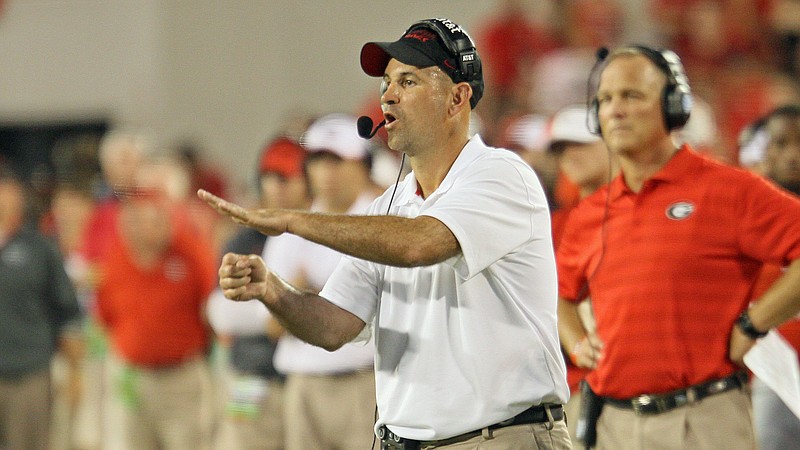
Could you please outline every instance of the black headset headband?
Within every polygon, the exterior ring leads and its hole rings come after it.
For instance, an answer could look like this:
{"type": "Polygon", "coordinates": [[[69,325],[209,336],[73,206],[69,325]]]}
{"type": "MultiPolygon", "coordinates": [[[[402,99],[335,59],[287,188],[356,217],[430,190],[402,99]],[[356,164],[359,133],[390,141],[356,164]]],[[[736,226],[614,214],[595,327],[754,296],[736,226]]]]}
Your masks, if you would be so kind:
{"type": "Polygon", "coordinates": [[[443,18],[434,18],[421,20],[411,25],[403,34],[404,35],[413,29],[423,27],[432,31],[438,35],[448,53],[453,56],[456,61],[455,82],[467,82],[472,87],[473,93],[470,102],[473,109],[483,94],[484,86],[482,74],[482,63],[472,39],[464,29],[450,20],[443,18]]]}

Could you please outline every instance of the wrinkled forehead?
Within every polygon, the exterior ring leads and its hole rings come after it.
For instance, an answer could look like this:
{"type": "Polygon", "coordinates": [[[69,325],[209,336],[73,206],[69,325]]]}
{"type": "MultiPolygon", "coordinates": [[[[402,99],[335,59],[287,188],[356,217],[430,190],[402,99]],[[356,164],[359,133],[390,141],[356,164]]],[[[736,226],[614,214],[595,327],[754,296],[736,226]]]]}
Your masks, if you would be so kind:
{"type": "Polygon", "coordinates": [[[610,57],[603,67],[599,78],[598,87],[598,91],[602,91],[610,87],[634,85],[656,85],[653,87],[661,87],[665,86],[668,80],[666,75],[656,64],[643,54],[630,52],[617,54],[610,57]]]}

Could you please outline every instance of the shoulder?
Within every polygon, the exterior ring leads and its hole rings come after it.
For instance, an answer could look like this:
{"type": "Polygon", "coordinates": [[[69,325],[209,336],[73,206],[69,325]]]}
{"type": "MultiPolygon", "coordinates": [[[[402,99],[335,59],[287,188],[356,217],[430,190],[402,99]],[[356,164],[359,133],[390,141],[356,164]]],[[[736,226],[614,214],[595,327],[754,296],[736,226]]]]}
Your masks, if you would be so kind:
{"type": "Polygon", "coordinates": [[[517,153],[505,148],[489,146],[483,143],[479,136],[475,136],[465,148],[462,155],[454,168],[463,173],[478,178],[484,177],[492,179],[502,179],[509,182],[516,180],[528,182],[536,180],[538,185],[538,179],[533,169],[517,153]]]}
{"type": "MultiPolygon", "coordinates": [[[[715,179],[730,181],[734,181],[738,184],[743,183],[758,183],[756,184],[769,183],[763,177],[749,170],[722,162],[707,155],[692,150],[687,153],[687,157],[693,160],[692,165],[697,168],[696,172],[715,179]]],[[[693,177],[697,174],[686,173],[689,177],[693,177]]],[[[690,170],[689,172],[695,172],[695,170],[690,170]]]]}

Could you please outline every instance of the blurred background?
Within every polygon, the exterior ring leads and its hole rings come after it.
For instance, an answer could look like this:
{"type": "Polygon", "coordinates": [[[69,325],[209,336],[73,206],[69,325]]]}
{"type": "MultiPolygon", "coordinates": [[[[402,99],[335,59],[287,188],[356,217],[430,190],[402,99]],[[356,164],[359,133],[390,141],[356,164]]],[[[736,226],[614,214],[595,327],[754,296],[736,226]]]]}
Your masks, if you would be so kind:
{"type": "Polygon", "coordinates": [[[414,0],[402,2],[354,0],[324,6],[315,1],[107,0],[1,0],[0,9],[0,150],[5,157],[20,159],[28,172],[46,160],[56,137],[83,132],[98,134],[113,127],[137,127],[155,134],[164,146],[187,141],[197,144],[205,158],[230,177],[253,165],[265,137],[277,132],[288,115],[299,113],[319,114],[336,110],[361,111],[366,101],[377,99],[377,82],[362,74],[358,62],[359,47],[368,40],[396,38],[413,20],[445,15],[470,30],[485,61],[489,89],[479,111],[491,125],[498,108],[494,100],[514,91],[514,108],[538,91],[556,88],[563,101],[545,99],[522,106],[548,113],[558,103],[585,98],[585,87],[545,85],[537,90],[535,76],[550,78],[546,83],[566,82],[566,77],[585,79],[586,73],[567,49],[632,42],[674,47],[684,59],[697,95],[709,102],[728,146],[746,121],[764,111],[781,96],[796,95],[796,41],[800,18],[795,0],[597,0],[510,0],[462,2],[443,0],[414,0]],[[545,58],[548,66],[534,72],[534,65],[545,58]]]}
{"type": "MultiPolygon", "coordinates": [[[[548,114],[559,104],[585,98],[586,65],[593,58],[572,50],[634,42],[675,48],[683,58],[696,94],[708,103],[727,153],[743,125],[786,97],[797,96],[797,37],[800,19],[797,2],[792,0],[536,0],[506,0],[462,2],[443,0],[413,0],[402,2],[355,0],[328,5],[306,0],[228,1],[127,0],[0,0],[0,156],[19,160],[27,174],[40,164],[52,165],[49,156],[57,138],[86,132],[94,136],[115,127],[147,129],[165,147],[189,141],[235,185],[242,170],[253,166],[264,138],[279,131],[288,116],[342,111],[363,112],[365,102],[376,101],[377,83],[362,73],[357,60],[361,45],[368,40],[389,40],[399,36],[408,24],[425,17],[446,16],[469,29],[486,63],[487,93],[479,111],[484,123],[499,126],[497,118],[512,109],[524,108],[548,114]]],[[[484,137],[491,138],[497,130],[485,130],[484,137]]]]}
{"type": "Polygon", "coordinates": [[[497,8],[493,2],[412,1],[402,2],[356,0],[331,4],[302,0],[241,1],[113,0],[1,0],[0,5],[0,141],[3,155],[23,160],[28,173],[39,163],[49,164],[46,156],[53,144],[51,136],[86,132],[97,134],[112,127],[141,128],[153,133],[164,147],[183,140],[200,144],[205,157],[231,177],[254,165],[264,139],[278,130],[287,114],[298,112],[322,113],[337,110],[354,110],[369,97],[377,97],[378,83],[361,72],[358,61],[360,46],[368,40],[397,38],[413,20],[435,16],[448,16],[468,27],[497,8]]]}

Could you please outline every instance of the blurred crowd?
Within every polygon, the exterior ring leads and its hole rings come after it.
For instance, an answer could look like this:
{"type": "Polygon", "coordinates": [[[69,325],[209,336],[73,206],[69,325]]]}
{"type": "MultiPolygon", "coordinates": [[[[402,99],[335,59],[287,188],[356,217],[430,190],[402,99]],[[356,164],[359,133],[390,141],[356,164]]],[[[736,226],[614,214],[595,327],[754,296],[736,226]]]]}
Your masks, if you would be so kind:
{"type": "MultiPolygon", "coordinates": [[[[42,311],[32,315],[42,322],[6,325],[24,313],[0,309],[1,334],[19,336],[0,345],[6,355],[20,355],[17,367],[4,356],[0,368],[3,390],[8,379],[31,373],[39,375],[36,386],[53,384],[51,422],[42,419],[53,449],[315,448],[301,443],[322,442],[319,448],[369,448],[375,406],[370,353],[352,348],[321,356],[284,333],[263,307],[224,301],[216,287],[216,271],[224,251],[264,254],[280,275],[300,286],[319,290],[339,256],[290,239],[268,238],[221,219],[194,195],[199,188],[248,205],[357,213],[409,169],[385,146],[385,131],[369,142],[355,135],[358,114],[382,120],[377,94],[355,111],[287,116],[281,128],[266,133],[263,148],[235,150],[259,152],[257,168],[239,168],[234,179],[217,169],[200,144],[188,141],[161,148],[158,140],[143,130],[114,129],[98,140],[86,136],[61,141],[52,149],[52,180],[23,180],[13,174],[14,161],[0,159],[0,250],[5,264],[22,266],[25,254],[8,256],[7,239],[23,227],[29,228],[39,264],[59,261],[63,267],[45,271],[19,270],[27,277],[58,292],[30,293],[43,299],[42,311]],[[364,436],[364,442],[337,442],[337,436],[364,436]],[[246,194],[238,188],[245,180],[251,188],[246,194]],[[360,423],[342,423],[343,416],[360,423]]],[[[606,181],[614,170],[601,143],[585,129],[585,105],[592,92],[590,77],[600,48],[630,43],[623,0],[566,0],[549,2],[551,7],[537,17],[526,0],[499,0],[493,15],[470,27],[484,63],[486,90],[473,127],[488,144],[516,151],[534,168],[549,195],[557,244],[559,216],[606,181]]],[[[688,125],[674,137],[728,164],[745,166],[775,179],[775,173],[762,169],[768,161],[788,183],[799,183],[800,161],[769,162],[766,142],[758,139],[765,115],[781,106],[800,104],[800,3],[792,0],[648,0],[644,9],[653,34],[642,37],[644,44],[673,49],[683,59],[696,101],[688,125]]],[[[51,400],[20,394],[18,404],[47,404],[51,400]]],[[[20,448],[44,448],[34,442],[20,441],[20,448]]],[[[11,299],[0,297],[0,308],[10,308],[11,299]]],[[[17,297],[21,294],[0,288],[0,295],[17,297]]],[[[582,375],[573,370],[572,388],[582,375]]]]}

